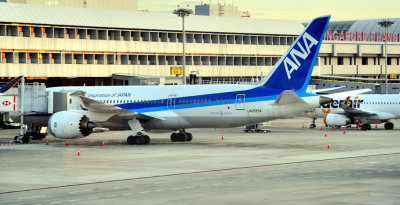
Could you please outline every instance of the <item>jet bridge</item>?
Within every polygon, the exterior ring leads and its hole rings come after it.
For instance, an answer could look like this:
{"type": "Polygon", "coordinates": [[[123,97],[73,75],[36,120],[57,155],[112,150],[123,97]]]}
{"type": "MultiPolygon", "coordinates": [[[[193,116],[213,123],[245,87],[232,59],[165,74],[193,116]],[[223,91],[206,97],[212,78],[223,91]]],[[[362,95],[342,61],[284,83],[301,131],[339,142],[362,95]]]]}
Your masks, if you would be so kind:
{"type": "Polygon", "coordinates": [[[3,95],[0,96],[0,111],[3,115],[3,121],[10,121],[25,124],[21,128],[20,136],[15,136],[15,141],[26,143],[33,139],[42,139],[47,135],[46,130],[48,120],[52,114],[56,112],[74,109],[79,109],[79,105],[74,100],[71,96],[71,92],[59,92],[47,91],[44,83],[35,83],[25,84],[23,87],[21,83],[16,87],[12,88],[3,95]],[[22,98],[24,102],[20,102],[22,98]],[[23,93],[21,89],[24,89],[23,93]],[[21,107],[23,111],[21,113],[21,107]]]}

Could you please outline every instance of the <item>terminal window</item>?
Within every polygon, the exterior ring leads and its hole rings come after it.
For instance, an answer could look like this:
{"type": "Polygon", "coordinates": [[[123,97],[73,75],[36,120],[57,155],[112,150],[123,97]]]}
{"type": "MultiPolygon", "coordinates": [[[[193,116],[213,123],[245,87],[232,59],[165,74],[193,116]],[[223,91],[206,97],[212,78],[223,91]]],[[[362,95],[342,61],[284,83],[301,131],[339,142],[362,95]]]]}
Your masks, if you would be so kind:
{"type": "Polygon", "coordinates": [[[338,60],[338,65],[343,65],[343,57],[338,57],[337,62],[338,60]]]}
{"type": "Polygon", "coordinates": [[[362,65],[368,65],[368,57],[362,57],[362,65]]]}

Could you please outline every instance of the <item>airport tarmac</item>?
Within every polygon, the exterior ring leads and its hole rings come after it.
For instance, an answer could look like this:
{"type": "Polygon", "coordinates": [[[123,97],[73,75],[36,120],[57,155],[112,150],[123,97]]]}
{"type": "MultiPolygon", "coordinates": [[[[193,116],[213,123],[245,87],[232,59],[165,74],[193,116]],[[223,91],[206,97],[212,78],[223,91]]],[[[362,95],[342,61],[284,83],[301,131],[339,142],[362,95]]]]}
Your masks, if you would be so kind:
{"type": "Polygon", "coordinates": [[[48,136],[49,146],[44,143],[20,145],[7,144],[19,130],[0,130],[0,139],[2,143],[0,147],[0,204],[190,204],[400,204],[400,122],[394,120],[395,130],[385,130],[382,124],[370,131],[359,131],[355,128],[347,128],[345,135],[342,129],[333,130],[324,127],[321,132],[322,121],[318,120],[316,129],[309,129],[310,119],[293,119],[272,121],[272,133],[244,133],[242,128],[224,129],[194,129],[189,131],[193,133],[194,138],[192,142],[170,142],[168,134],[151,134],[151,145],[126,145],[126,138],[130,133],[125,131],[98,133],[82,139],[69,140],[69,146],[65,146],[65,141],[48,136]],[[101,145],[104,140],[105,146],[101,145]],[[81,155],[77,156],[79,150],[81,155]]]}

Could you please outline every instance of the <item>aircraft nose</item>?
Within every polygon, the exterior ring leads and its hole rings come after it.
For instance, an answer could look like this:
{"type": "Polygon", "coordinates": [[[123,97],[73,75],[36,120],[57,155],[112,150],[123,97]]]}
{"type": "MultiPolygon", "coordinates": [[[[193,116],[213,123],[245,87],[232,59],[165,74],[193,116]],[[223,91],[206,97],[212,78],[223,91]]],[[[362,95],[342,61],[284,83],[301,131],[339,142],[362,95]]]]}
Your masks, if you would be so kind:
{"type": "Polygon", "coordinates": [[[321,96],[320,96],[319,100],[319,104],[322,105],[326,104],[330,102],[331,102],[332,99],[327,97],[321,96]]]}

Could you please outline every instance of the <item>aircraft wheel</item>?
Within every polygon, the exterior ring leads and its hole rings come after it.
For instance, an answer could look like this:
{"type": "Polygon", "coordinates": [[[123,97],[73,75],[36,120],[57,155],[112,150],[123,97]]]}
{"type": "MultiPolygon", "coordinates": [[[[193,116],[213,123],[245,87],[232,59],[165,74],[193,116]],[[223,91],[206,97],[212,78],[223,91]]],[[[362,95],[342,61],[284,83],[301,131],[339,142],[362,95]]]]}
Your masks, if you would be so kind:
{"type": "Polygon", "coordinates": [[[186,133],[186,141],[192,141],[193,137],[194,136],[190,133],[186,133]]]}
{"type": "Polygon", "coordinates": [[[384,127],[386,128],[384,129],[393,129],[394,128],[394,124],[390,122],[386,123],[385,123],[384,127]]]}
{"type": "Polygon", "coordinates": [[[131,135],[131,137],[130,135],[127,139],[127,143],[130,145],[136,144],[135,143],[135,137],[131,135]]]}
{"type": "Polygon", "coordinates": [[[149,144],[150,142],[150,137],[148,135],[144,135],[143,137],[144,141],[143,144],[149,144]]]}
{"type": "Polygon", "coordinates": [[[144,143],[144,139],[142,135],[136,135],[134,138],[135,144],[142,145],[144,143]]]}
{"type": "Polygon", "coordinates": [[[186,137],[187,137],[185,133],[181,132],[183,133],[179,133],[178,136],[178,141],[182,141],[182,142],[186,141],[186,137]]]}
{"type": "Polygon", "coordinates": [[[372,129],[370,124],[368,124],[368,130],[371,130],[372,129]]]}
{"type": "Polygon", "coordinates": [[[176,133],[172,133],[170,139],[171,137],[171,141],[173,142],[176,142],[178,139],[178,134],[176,133]]]}
{"type": "Polygon", "coordinates": [[[368,130],[368,124],[362,124],[361,127],[362,130],[368,130]]]}

